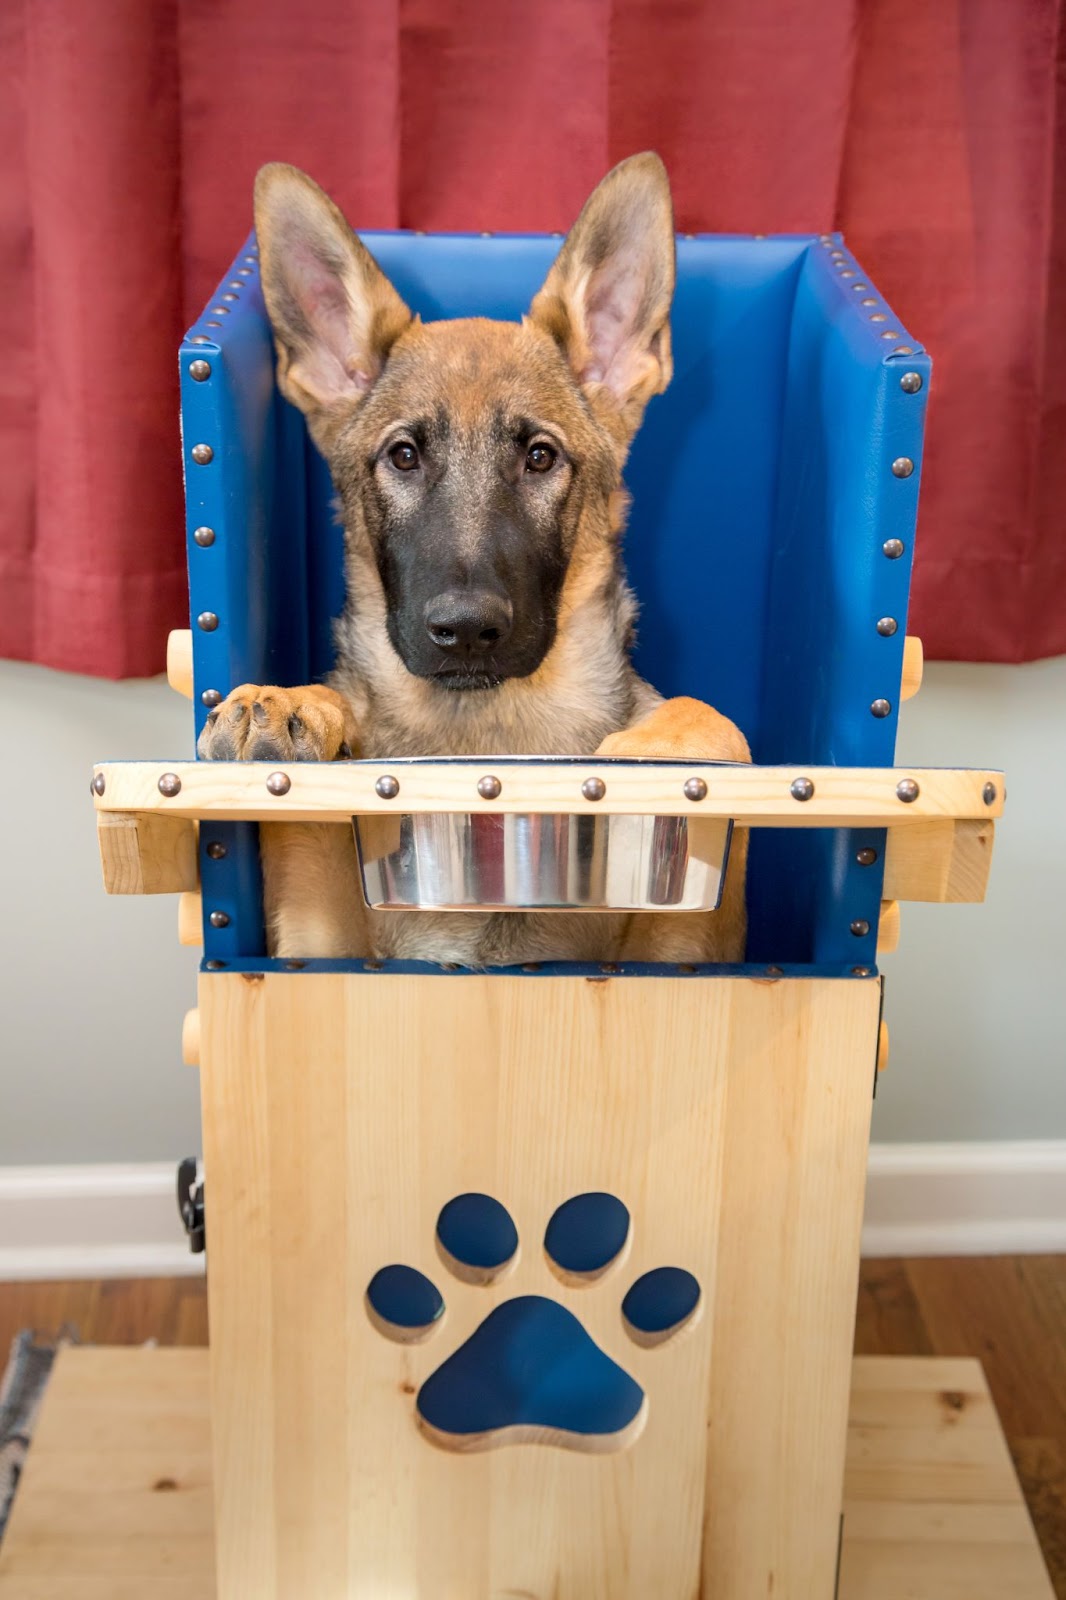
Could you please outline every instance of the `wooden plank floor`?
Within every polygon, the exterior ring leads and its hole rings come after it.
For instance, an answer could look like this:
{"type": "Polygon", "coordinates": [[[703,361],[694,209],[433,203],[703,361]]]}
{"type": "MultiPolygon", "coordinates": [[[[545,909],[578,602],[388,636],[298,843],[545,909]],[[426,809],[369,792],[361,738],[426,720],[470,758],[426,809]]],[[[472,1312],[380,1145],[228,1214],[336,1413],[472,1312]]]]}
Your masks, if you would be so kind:
{"type": "MultiPolygon", "coordinates": [[[[981,1360],[1059,1599],[1066,1600],[1066,1256],[867,1261],[863,1266],[856,1343],[859,1354],[971,1356],[981,1360]]],[[[33,1326],[50,1335],[65,1323],[76,1326],[83,1340],[106,1344],[136,1344],[152,1338],[163,1344],[203,1345],[207,1337],[206,1298],[202,1279],[56,1284],[0,1284],[0,1355],[20,1327],[33,1326]]]]}

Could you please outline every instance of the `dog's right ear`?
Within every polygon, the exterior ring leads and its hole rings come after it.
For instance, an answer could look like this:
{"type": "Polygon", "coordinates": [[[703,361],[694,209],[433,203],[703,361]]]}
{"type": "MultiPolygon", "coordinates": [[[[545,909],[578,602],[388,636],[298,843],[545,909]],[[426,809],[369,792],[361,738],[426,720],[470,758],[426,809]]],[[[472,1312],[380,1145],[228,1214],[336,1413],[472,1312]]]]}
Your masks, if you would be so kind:
{"type": "Polygon", "coordinates": [[[260,169],[255,184],[255,219],[264,296],[276,340],[278,384],[283,394],[319,426],[341,416],[369,390],[381,372],[393,343],[413,319],[409,310],[362,243],[354,235],[338,207],[308,176],[288,164],[274,163],[260,169]]]}

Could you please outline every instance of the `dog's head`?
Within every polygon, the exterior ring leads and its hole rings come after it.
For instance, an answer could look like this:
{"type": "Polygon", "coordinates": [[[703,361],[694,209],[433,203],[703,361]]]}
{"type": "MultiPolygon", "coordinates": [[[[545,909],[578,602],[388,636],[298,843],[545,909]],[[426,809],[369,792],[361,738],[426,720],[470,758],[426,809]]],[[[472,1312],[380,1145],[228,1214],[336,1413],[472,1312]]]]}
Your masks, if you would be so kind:
{"type": "Polygon", "coordinates": [[[279,387],[305,414],[341,498],[350,539],[366,542],[381,583],[388,637],[408,672],[452,689],[484,689],[535,673],[554,643],[569,578],[597,546],[604,561],[615,561],[621,465],[649,398],[666,387],[671,373],[669,316],[676,270],[668,176],[659,158],[649,152],[621,163],[594,190],[521,324],[475,319],[424,324],[413,315],[329,198],[307,176],[284,164],[265,167],[257,178],[255,206],[264,293],[276,339],[279,387]]]}

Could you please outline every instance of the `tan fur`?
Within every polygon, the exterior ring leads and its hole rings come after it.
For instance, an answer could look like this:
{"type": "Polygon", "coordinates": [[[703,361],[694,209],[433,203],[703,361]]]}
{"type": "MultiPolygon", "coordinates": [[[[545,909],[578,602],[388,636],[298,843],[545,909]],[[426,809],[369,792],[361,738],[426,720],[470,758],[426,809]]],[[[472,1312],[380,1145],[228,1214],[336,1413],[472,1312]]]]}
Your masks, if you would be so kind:
{"type": "MultiPolygon", "coordinates": [[[[684,698],[666,702],[635,675],[627,654],[635,604],[621,574],[618,547],[627,503],[620,472],[650,395],[665,387],[671,372],[668,315],[673,286],[673,238],[668,183],[659,158],[648,154],[620,164],[594,192],[521,325],[470,319],[424,325],[409,312],[332,203],[303,175],[288,167],[265,168],[256,183],[256,215],[266,299],[276,334],[279,386],[304,412],[345,505],[349,603],[337,631],[338,659],[328,687],[240,687],[213,714],[200,740],[200,755],[240,759],[331,759],[345,751],[367,757],[497,754],[601,754],[750,760],[741,732],[712,708],[684,698]],[[408,671],[386,632],[386,600],[360,498],[361,478],[398,418],[438,410],[447,414],[456,470],[482,471],[476,446],[496,414],[529,414],[545,420],[583,470],[563,532],[567,559],[553,643],[535,671],[483,692],[451,692],[408,671]],[[332,274],[327,292],[301,300],[292,260],[319,286],[325,260],[332,274]]],[[[721,909],[700,916],[371,913],[363,906],[350,831],[323,825],[268,825],[261,830],[271,950],[285,957],[399,956],[487,965],[542,959],[740,960],[743,954],[745,836],[736,837],[721,909]]]]}

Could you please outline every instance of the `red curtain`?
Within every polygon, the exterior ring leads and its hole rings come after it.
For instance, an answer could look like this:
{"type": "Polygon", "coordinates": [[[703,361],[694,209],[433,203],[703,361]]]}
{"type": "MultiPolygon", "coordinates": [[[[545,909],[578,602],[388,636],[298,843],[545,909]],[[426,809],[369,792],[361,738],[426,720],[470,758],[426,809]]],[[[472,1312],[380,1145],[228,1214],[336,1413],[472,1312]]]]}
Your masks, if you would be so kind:
{"type": "Polygon", "coordinates": [[[624,154],[653,145],[672,170],[680,229],[760,232],[841,228],[880,288],[935,359],[912,623],[937,657],[1019,660],[1066,651],[1066,542],[1058,532],[1066,495],[1066,55],[1060,0],[672,0],[303,0],[14,0],[0,7],[0,582],[0,653],[111,677],[159,670],[166,630],[186,615],[177,429],[176,344],[250,226],[250,182],[261,161],[286,158],[312,172],[360,227],[563,229],[599,176],[624,154]]]}

